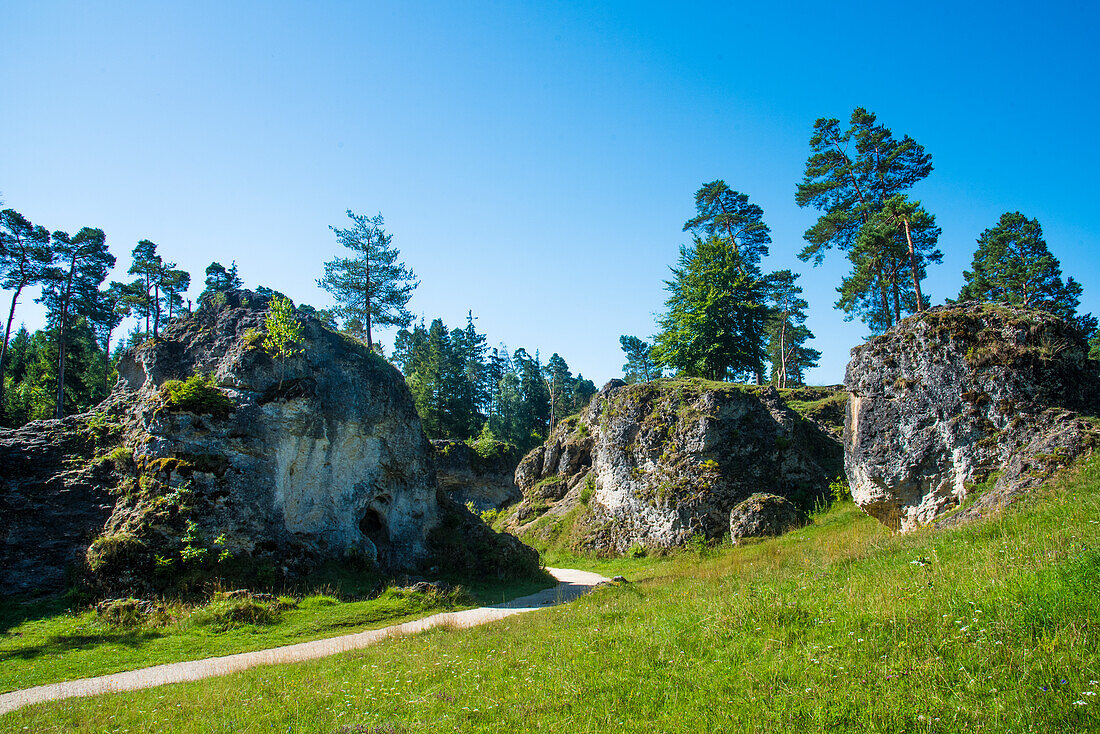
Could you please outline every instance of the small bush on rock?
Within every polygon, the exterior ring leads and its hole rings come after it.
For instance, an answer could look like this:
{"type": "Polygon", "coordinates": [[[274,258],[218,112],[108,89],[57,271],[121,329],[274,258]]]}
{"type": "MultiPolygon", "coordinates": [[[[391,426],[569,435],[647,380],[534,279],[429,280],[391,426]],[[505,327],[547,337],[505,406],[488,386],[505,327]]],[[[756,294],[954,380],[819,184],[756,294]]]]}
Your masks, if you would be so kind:
{"type": "Polygon", "coordinates": [[[213,375],[195,374],[185,381],[175,380],[166,380],[161,389],[166,407],[173,410],[224,417],[233,411],[233,402],[218,387],[213,375]]]}

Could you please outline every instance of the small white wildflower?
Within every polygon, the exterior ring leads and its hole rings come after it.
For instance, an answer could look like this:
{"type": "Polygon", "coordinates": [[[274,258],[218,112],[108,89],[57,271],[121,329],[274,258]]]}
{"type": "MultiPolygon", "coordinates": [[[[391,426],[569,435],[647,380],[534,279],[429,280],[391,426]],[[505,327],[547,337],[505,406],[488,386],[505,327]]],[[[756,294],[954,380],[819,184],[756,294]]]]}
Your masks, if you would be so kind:
{"type": "Polygon", "coordinates": [[[1085,701],[1080,699],[1073,702],[1073,705],[1079,706],[1083,706],[1087,704],[1086,703],[1085,701]]]}

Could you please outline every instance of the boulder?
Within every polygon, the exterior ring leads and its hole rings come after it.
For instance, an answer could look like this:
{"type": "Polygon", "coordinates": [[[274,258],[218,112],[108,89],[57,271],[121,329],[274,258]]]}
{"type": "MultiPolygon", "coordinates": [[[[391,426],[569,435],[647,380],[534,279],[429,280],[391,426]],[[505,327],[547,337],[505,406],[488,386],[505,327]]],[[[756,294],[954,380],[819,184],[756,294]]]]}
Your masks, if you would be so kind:
{"type": "Polygon", "coordinates": [[[728,526],[730,509],[756,492],[765,491],[786,497],[799,506],[807,509],[827,494],[828,483],[842,472],[842,448],[836,439],[788,407],[776,389],[692,379],[664,379],[635,385],[609,383],[580,414],[560,422],[544,445],[526,455],[516,470],[516,481],[525,497],[505,526],[523,533],[539,529],[556,534],[556,519],[572,521],[573,544],[580,550],[621,554],[636,545],[665,549],[682,544],[697,534],[720,539],[728,526]]]}
{"type": "MultiPolygon", "coordinates": [[[[40,553],[33,543],[15,549],[8,534],[4,553],[20,556],[25,567],[57,567],[58,558],[83,551],[85,577],[98,594],[159,593],[170,581],[197,585],[212,577],[269,584],[303,578],[325,563],[354,563],[387,574],[434,564],[442,546],[454,551],[447,529],[461,526],[472,551],[461,556],[467,567],[482,564],[490,574],[502,568],[493,551],[507,551],[509,568],[538,569],[534,550],[514,547],[438,490],[431,446],[425,437],[402,374],[359,342],[331,330],[312,317],[302,317],[301,353],[277,362],[261,348],[268,302],[263,296],[240,290],[170,323],[159,336],[126,352],[119,363],[119,384],[94,414],[97,422],[109,424],[114,438],[95,447],[97,455],[126,455],[125,467],[105,480],[111,486],[89,485],[67,503],[78,517],[65,532],[44,529],[44,543],[65,545],[65,552],[40,553]]],[[[0,483],[0,502],[22,502],[30,513],[50,507],[68,489],[64,462],[71,453],[60,450],[38,461],[39,479],[15,486],[6,472],[0,483]]],[[[61,428],[51,421],[18,435],[0,431],[0,440],[22,450],[61,428]]],[[[23,588],[6,563],[0,574],[0,589],[23,588]]]]}
{"type": "Polygon", "coordinates": [[[472,505],[477,512],[499,509],[522,500],[522,495],[515,482],[514,475],[519,458],[515,448],[510,445],[497,442],[490,446],[486,456],[482,456],[475,448],[462,441],[444,440],[432,440],[437,483],[460,505],[472,505]]]}
{"type": "Polygon", "coordinates": [[[764,493],[756,493],[733,508],[730,513],[729,524],[732,544],[736,544],[740,538],[774,537],[802,527],[810,523],[809,515],[785,497],[764,493]]]}
{"type": "Polygon", "coordinates": [[[970,303],[934,308],[907,319],[885,333],[852,350],[845,381],[850,394],[844,428],[845,467],[854,500],[865,511],[893,529],[909,530],[934,521],[955,522],[1009,503],[1096,444],[1097,429],[1080,414],[1094,411],[1099,388],[1095,362],[1088,361],[1086,345],[1070,324],[1050,313],[1022,308],[970,303]],[[942,517],[969,498],[976,484],[991,483],[980,499],[947,521],[942,517]]]}

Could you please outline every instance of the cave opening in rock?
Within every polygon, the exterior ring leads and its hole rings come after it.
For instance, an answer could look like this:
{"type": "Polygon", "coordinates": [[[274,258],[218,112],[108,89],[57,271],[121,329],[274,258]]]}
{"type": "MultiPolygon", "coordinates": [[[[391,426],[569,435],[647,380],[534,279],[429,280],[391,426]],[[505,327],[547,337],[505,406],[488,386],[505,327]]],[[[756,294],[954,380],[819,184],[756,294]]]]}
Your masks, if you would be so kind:
{"type": "Polygon", "coordinates": [[[358,525],[360,531],[366,538],[370,539],[380,553],[389,546],[390,539],[388,527],[385,519],[375,508],[367,508],[358,525]]]}

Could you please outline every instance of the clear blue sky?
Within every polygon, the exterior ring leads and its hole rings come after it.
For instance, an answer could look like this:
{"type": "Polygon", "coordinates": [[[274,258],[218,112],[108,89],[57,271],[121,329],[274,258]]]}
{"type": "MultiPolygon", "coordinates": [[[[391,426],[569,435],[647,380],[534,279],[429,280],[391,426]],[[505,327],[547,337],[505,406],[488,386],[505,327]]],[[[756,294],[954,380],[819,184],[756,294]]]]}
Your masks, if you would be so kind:
{"type": "MultiPolygon", "coordinates": [[[[316,2],[37,2],[4,2],[0,182],[4,204],[53,229],[104,228],[123,274],[136,241],[146,237],[193,275],[195,296],[209,261],[236,261],[249,288],[262,283],[319,308],[332,302],[315,284],[324,260],[340,253],[327,225],[343,225],[345,209],[383,214],[403,259],[422,279],[409,308],[457,327],[471,308],[491,341],[564,356],[572,368],[599,383],[620,373],[619,334],[652,335],[664,285],[701,183],[720,178],[762,206],[775,241],[765,267],[800,270],[822,359],[810,382],[839,383],[851,349],[867,332],[832,307],[845,263],[837,253],[816,269],[794,258],[816,213],[793,204],[816,117],[846,118],[854,106],[866,106],[898,135],[910,134],[932,154],[936,171],[911,192],[939,217],[945,261],[931,272],[926,288],[935,302],[956,295],[979,233],[1008,209],[1039,218],[1053,252],[1085,288],[1082,310],[1100,313],[1096,188],[1100,10],[1095,3],[906,3],[784,3],[316,2]]],[[[18,311],[32,329],[42,322],[33,303],[18,311]]]]}

